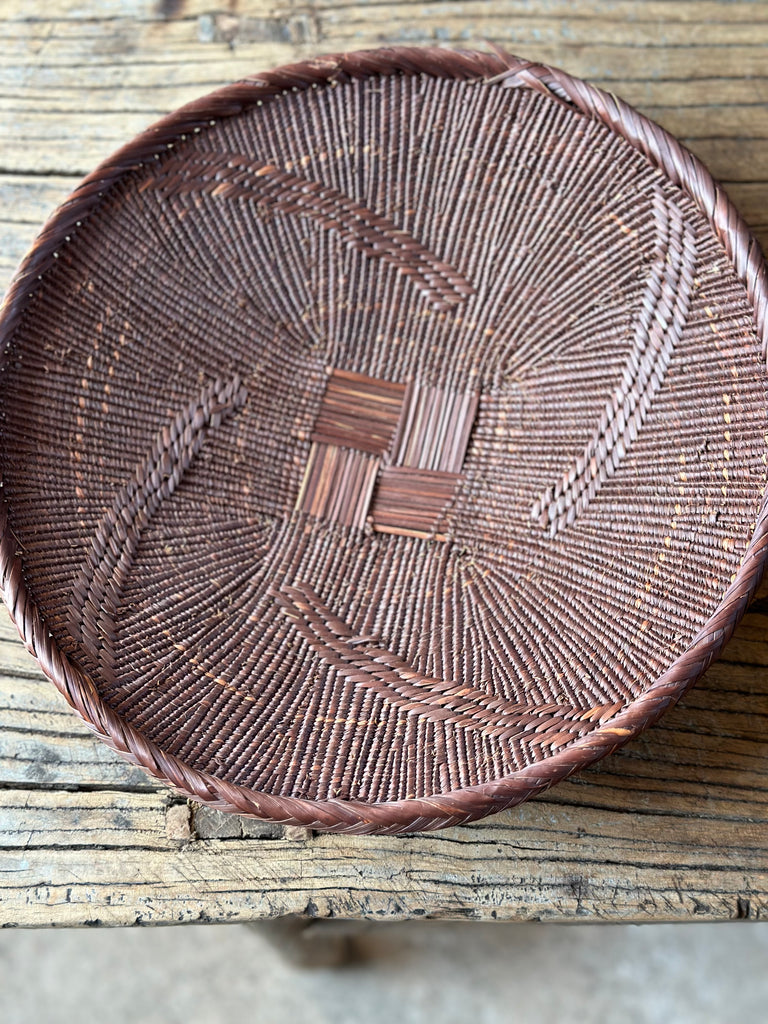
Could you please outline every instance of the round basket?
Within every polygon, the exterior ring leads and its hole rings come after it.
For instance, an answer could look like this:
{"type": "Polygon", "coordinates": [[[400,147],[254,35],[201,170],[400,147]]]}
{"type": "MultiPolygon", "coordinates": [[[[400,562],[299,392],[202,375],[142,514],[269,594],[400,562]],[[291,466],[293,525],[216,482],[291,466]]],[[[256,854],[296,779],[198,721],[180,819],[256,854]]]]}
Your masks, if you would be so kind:
{"type": "Polygon", "coordinates": [[[247,79],[190,104],[143,133],[90,175],[46,225],[11,286],[1,317],[2,582],[6,601],[28,649],[86,723],[116,750],[195,800],[281,822],[354,832],[422,830],[475,819],[525,799],[616,749],[673,704],[718,654],[755,590],[766,554],[766,271],[759,249],[720,187],[681,144],[619,100],[560,71],[505,55],[390,48],[311,61],[247,79]]]}

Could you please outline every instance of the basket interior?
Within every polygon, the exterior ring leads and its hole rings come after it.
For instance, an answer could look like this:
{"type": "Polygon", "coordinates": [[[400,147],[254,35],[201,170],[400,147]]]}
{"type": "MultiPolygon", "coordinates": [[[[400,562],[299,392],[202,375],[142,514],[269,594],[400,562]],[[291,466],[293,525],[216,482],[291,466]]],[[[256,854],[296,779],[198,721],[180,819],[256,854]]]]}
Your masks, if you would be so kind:
{"type": "Polygon", "coordinates": [[[370,78],[283,95],[189,135],[115,184],[59,252],[15,331],[3,378],[0,465],[6,502],[30,592],[58,646],[91,677],[104,701],[150,740],[192,767],[244,787],[286,796],[387,801],[445,793],[499,779],[573,744],[635,700],[686,648],[722,599],[752,536],[766,486],[766,386],[749,301],[712,229],[689,197],[607,126],[533,90],[417,75],[370,78]]]}

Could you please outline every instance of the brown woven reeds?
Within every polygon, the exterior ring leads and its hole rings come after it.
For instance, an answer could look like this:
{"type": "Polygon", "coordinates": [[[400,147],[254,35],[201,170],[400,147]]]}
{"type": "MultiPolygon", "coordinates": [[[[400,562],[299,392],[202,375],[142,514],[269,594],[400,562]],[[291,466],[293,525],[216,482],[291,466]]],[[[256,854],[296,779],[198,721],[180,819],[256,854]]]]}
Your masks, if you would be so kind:
{"type": "Polygon", "coordinates": [[[504,55],[393,48],[308,62],[245,80],[183,108],[137,138],[87,178],[46,226],[12,284],[1,319],[2,579],[6,601],[28,647],[80,715],[114,748],[188,795],[228,810],[325,829],[396,832],[470,820],[522,800],[615,749],[669,708],[717,655],[755,590],[766,551],[766,274],[760,251],[724,193],[684,147],[621,101],[559,71],[504,55]]]}

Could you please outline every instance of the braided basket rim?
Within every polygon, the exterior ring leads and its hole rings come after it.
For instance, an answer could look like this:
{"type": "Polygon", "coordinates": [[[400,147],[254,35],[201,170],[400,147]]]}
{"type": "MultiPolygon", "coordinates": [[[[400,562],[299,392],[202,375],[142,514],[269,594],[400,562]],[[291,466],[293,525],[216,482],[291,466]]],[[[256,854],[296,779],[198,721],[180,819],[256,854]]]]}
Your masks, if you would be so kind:
{"type": "MultiPolygon", "coordinates": [[[[617,749],[659,718],[696,681],[721,652],[758,586],[768,554],[768,496],[764,496],[756,526],[742,563],[714,612],[687,648],[647,690],[613,718],[555,754],[495,781],[430,797],[381,802],[286,797],[250,790],[202,772],[161,750],[103,702],[92,679],[59,649],[27,591],[4,501],[0,499],[0,583],[7,606],[27,649],[86,725],[119,754],[175,788],[181,795],[226,811],[322,830],[380,834],[419,831],[472,821],[525,800],[617,749]]],[[[494,53],[408,47],[395,47],[331,55],[288,65],[234,83],[191,102],[155,123],[99,165],[48,220],[14,277],[0,310],[0,369],[36,284],[112,184],[190,134],[288,91],[377,76],[424,74],[469,81],[497,80],[507,86],[536,89],[600,121],[631,144],[691,198],[714,230],[751,302],[763,361],[768,350],[768,274],[760,247],[729,198],[702,163],[666,131],[615,96],[558,69],[518,58],[499,50],[494,53]]]]}

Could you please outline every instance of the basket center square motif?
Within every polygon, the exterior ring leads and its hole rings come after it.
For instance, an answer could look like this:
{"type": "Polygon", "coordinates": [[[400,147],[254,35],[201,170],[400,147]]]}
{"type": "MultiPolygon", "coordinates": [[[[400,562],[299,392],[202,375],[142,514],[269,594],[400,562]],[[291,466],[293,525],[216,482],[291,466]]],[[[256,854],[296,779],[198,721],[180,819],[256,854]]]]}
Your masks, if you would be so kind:
{"type": "Polygon", "coordinates": [[[462,469],[478,405],[478,393],[457,391],[415,383],[396,383],[345,370],[331,369],[313,432],[305,471],[295,510],[329,521],[360,528],[369,525],[376,532],[445,540],[445,513],[462,478],[462,469]]]}

